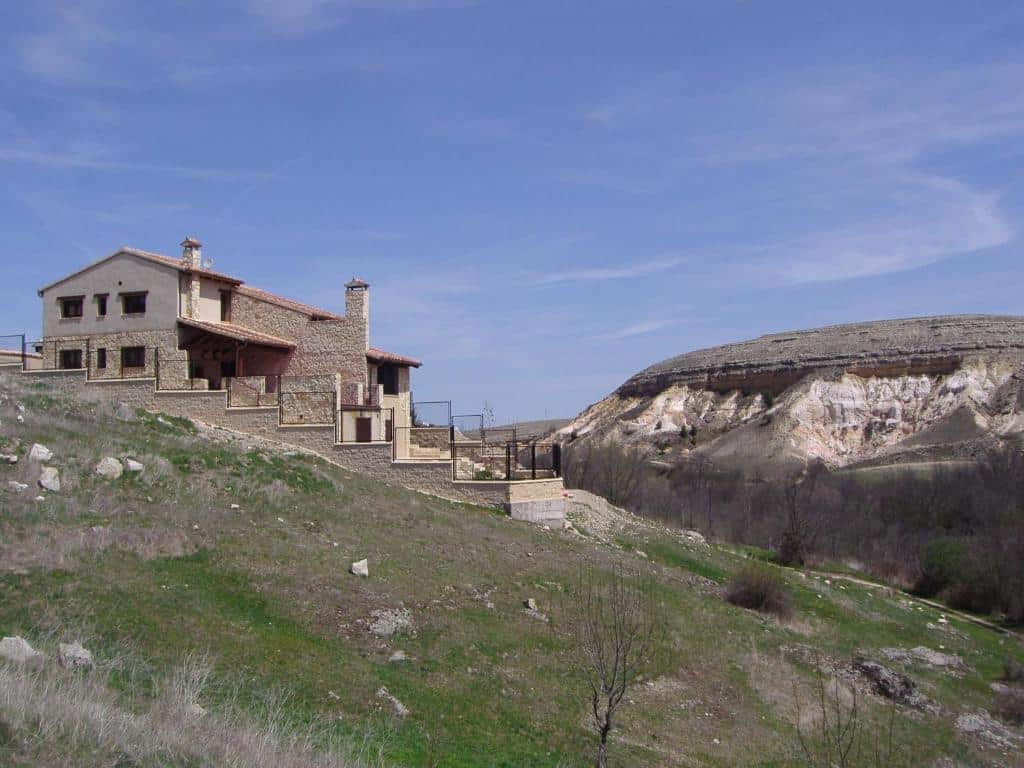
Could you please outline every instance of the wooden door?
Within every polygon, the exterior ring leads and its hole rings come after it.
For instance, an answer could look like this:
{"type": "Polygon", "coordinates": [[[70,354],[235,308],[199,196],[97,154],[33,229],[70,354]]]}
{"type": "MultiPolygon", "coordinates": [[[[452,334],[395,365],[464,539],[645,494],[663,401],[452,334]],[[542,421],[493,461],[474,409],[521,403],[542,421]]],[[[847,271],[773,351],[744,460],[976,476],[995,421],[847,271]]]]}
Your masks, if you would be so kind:
{"type": "Polygon", "coordinates": [[[393,438],[393,423],[391,419],[387,419],[385,423],[385,438],[386,442],[392,442],[393,438]]]}
{"type": "Polygon", "coordinates": [[[356,417],[356,442],[372,442],[372,419],[369,417],[356,417]]]}

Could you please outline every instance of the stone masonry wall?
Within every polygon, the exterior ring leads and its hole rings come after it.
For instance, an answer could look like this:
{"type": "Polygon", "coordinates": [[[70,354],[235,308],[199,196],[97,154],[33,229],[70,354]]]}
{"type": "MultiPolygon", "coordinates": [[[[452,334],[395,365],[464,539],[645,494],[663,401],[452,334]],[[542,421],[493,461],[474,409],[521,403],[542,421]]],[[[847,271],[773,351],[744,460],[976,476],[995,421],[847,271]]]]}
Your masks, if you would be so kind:
{"type": "Polygon", "coordinates": [[[365,325],[346,317],[340,320],[312,320],[306,314],[238,292],[234,295],[232,303],[232,322],[268,334],[288,339],[297,344],[285,371],[286,375],[327,375],[341,372],[344,381],[366,383],[366,355],[367,345],[365,325]]]}
{"type": "Polygon", "coordinates": [[[377,479],[444,498],[488,506],[504,507],[508,501],[508,487],[501,483],[468,483],[451,481],[451,462],[412,462],[392,463],[392,447],[388,444],[336,444],[334,426],[279,426],[277,407],[227,408],[227,391],[156,391],[154,379],[86,381],[85,371],[62,371],[23,372],[19,375],[45,377],[50,381],[59,380],[89,396],[100,395],[133,407],[163,412],[196,420],[315,452],[332,462],[348,469],[369,475],[377,479]]]}
{"type": "Polygon", "coordinates": [[[42,345],[42,363],[45,368],[59,367],[59,353],[63,350],[82,350],[83,364],[88,366],[90,379],[116,379],[124,377],[152,377],[156,375],[157,354],[160,358],[161,378],[165,374],[172,379],[187,378],[187,364],[182,353],[177,350],[177,335],[175,330],[152,330],[88,335],[53,336],[44,338],[42,345]],[[140,346],[146,348],[145,367],[121,371],[121,348],[140,346]],[[97,369],[97,349],[107,349],[106,369],[97,369]]]}

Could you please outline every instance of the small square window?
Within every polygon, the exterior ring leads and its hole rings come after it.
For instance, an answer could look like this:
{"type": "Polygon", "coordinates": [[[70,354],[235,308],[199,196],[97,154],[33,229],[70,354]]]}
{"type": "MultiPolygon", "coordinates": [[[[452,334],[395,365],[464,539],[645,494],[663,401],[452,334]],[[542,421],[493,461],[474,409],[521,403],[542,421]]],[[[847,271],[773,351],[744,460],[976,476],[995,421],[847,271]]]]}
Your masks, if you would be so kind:
{"type": "Polygon", "coordinates": [[[61,350],[59,359],[61,369],[82,369],[82,349],[73,349],[71,350],[61,350]]]}
{"type": "Polygon", "coordinates": [[[107,314],[107,295],[96,295],[97,317],[105,317],[107,314]]]}
{"type": "Polygon", "coordinates": [[[122,368],[140,368],[145,367],[146,361],[145,348],[141,346],[135,347],[125,347],[121,349],[122,368]]]}
{"type": "Polygon", "coordinates": [[[138,293],[134,294],[126,294],[122,295],[123,315],[143,314],[146,312],[146,301],[147,295],[144,293],[138,293]]]}
{"type": "Polygon", "coordinates": [[[82,317],[83,311],[83,297],[69,297],[60,299],[61,318],[78,318],[82,317]]]}
{"type": "Polygon", "coordinates": [[[100,348],[96,350],[96,369],[106,369],[107,365],[107,352],[106,348],[100,348]]]}

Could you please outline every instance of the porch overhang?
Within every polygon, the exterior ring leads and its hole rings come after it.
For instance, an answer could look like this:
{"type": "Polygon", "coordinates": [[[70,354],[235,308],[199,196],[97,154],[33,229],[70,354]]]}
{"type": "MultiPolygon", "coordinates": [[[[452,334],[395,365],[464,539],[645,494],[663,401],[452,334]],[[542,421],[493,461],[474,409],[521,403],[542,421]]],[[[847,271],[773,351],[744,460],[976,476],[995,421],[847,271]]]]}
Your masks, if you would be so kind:
{"type": "Polygon", "coordinates": [[[184,327],[198,330],[216,336],[247,344],[268,347],[285,350],[291,350],[296,347],[293,342],[232,323],[201,321],[189,318],[178,318],[178,325],[184,327]]]}

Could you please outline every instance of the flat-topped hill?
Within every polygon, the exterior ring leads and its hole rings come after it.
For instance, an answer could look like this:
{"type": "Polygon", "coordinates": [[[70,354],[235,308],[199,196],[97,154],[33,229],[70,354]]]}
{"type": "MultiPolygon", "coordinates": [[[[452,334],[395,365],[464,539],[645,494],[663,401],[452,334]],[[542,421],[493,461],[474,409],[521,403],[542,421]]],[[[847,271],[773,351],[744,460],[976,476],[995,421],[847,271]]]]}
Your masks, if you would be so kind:
{"type": "Polygon", "coordinates": [[[986,351],[1009,351],[1017,355],[1024,350],[1024,316],[954,315],[856,323],[766,335],[755,339],[690,352],[664,360],[634,375],[617,390],[616,394],[626,397],[655,394],[676,383],[718,391],[737,389],[766,390],[777,394],[812,370],[835,367],[861,375],[890,375],[950,372],[965,358],[986,351]]]}

